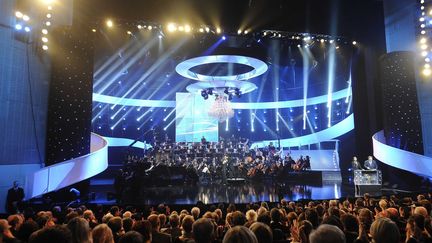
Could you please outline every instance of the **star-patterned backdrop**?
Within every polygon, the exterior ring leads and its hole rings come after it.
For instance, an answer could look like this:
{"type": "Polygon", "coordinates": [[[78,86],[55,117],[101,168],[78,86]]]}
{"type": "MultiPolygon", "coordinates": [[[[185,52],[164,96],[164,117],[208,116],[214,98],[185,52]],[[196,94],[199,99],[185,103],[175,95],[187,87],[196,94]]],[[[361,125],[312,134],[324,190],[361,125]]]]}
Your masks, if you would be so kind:
{"type": "Polygon", "coordinates": [[[380,74],[382,87],[383,109],[383,119],[384,131],[388,145],[400,148],[408,151],[423,154],[423,146],[420,116],[416,86],[416,82],[414,60],[414,54],[410,52],[393,52],[383,56],[380,61],[380,74]]]}
{"type": "Polygon", "coordinates": [[[59,28],[53,32],[50,38],[51,40],[50,52],[52,63],[52,71],[50,87],[47,132],[46,155],[46,165],[50,165],[59,162],[84,155],[90,152],[90,139],[92,110],[93,56],[94,45],[92,32],[86,29],[78,28],[73,29],[69,28],[59,28]]]}

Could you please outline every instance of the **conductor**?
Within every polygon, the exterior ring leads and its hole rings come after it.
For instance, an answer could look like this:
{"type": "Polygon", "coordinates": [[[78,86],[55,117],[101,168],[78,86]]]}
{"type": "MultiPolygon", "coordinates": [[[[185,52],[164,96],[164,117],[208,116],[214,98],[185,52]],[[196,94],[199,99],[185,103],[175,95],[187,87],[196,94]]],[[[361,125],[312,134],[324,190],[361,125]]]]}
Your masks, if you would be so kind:
{"type": "Polygon", "coordinates": [[[374,161],[372,156],[368,156],[368,158],[364,163],[364,167],[368,170],[377,170],[377,164],[375,160],[374,161]]]}

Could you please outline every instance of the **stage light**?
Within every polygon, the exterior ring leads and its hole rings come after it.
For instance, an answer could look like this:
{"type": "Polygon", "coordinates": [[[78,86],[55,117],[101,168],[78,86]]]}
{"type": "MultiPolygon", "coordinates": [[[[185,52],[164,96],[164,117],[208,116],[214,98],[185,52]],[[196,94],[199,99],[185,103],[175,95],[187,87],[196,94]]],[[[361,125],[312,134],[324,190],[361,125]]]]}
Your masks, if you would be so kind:
{"type": "Polygon", "coordinates": [[[52,6],[47,6],[48,11],[49,10],[52,10],[52,6]]]}
{"type": "Polygon", "coordinates": [[[42,48],[44,50],[48,50],[48,46],[47,45],[43,45],[42,48]]]}
{"type": "Polygon", "coordinates": [[[204,31],[204,29],[203,28],[199,28],[199,32],[203,33],[204,31]]]}
{"type": "Polygon", "coordinates": [[[299,48],[302,46],[299,44],[296,46],[299,48]]]}
{"type": "Polygon", "coordinates": [[[41,38],[42,42],[47,43],[48,42],[48,38],[47,37],[43,37],[41,38]]]}
{"type": "Polygon", "coordinates": [[[142,29],[142,25],[138,25],[137,27],[138,29],[142,29]]]}
{"type": "Polygon", "coordinates": [[[127,33],[128,35],[132,35],[132,32],[128,30],[127,33]]]}
{"type": "Polygon", "coordinates": [[[426,57],[428,58],[425,58],[425,62],[430,62],[430,58],[426,57]]]}
{"type": "Polygon", "coordinates": [[[242,30],[240,28],[237,32],[237,34],[241,34],[242,32],[242,30]]]}
{"type": "Polygon", "coordinates": [[[29,21],[30,19],[30,17],[26,15],[23,15],[22,18],[24,21],[29,21]]]}
{"type": "Polygon", "coordinates": [[[431,72],[432,73],[430,68],[425,68],[424,70],[423,68],[422,74],[427,77],[431,76],[431,72]]]}
{"type": "Polygon", "coordinates": [[[423,44],[425,44],[427,41],[427,39],[423,37],[423,38],[420,39],[420,43],[423,44]]]}
{"type": "Polygon", "coordinates": [[[216,29],[216,33],[220,34],[221,33],[221,29],[219,27],[216,29]]]}
{"type": "Polygon", "coordinates": [[[421,28],[425,28],[425,24],[421,24],[420,26],[421,28]]]}
{"type": "Polygon", "coordinates": [[[148,26],[148,30],[152,30],[153,27],[150,25],[148,26]]]}
{"type": "Polygon", "coordinates": [[[358,43],[355,41],[353,41],[352,44],[355,45],[358,43]]]}
{"type": "Polygon", "coordinates": [[[96,29],[92,29],[92,32],[96,32],[96,29]]]}
{"type": "Polygon", "coordinates": [[[183,26],[179,26],[178,29],[181,33],[182,32],[184,31],[184,27],[183,26]]]}
{"type": "Polygon", "coordinates": [[[226,40],[226,36],[222,36],[222,40],[226,40]]]}
{"type": "Polygon", "coordinates": [[[51,26],[51,22],[50,21],[46,21],[45,25],[46,23],[46,26],[51,26]]]}
{"type": "Polygon", "coordinates": [[[208,34],[210,32],[210,28],[209,27],[205,27],[205,30],[208,34]]]}
{"type": "Polygon", "coordinates": [[[51,18],[52,16],[49,12],[46,16],[47,18],[51,18]]]}
{"type": "Polygon", "coordinates": [[[15,14],[16,17],[18,18],[22,18],[23,16],[23,15],[20,11],[16,11],[15,14]]]}
{"type": "Polygon", "coordinates": [[[336,45],[336,49],[339,49],[341,47],[337,46],[336,45]]]}
{"type": "Polygon", "coordinates": [[[429,69],[431,67],[429,63],[425,63],[427,64],[424,64],[424,67],[429,69]]]}
{"type": "Polygon", "coordinates": [[[189,33],[191,31],[191,27],[189,25],[185,25],[184,29],[185,31],[185,32],[189,33]]]}
{"type": "Polygon", "coordinates": [[[249,33],[247,29],[246,31],[245,29],[244,34],[248,34],[249,33]]]}
{"type": "Polygon", "coordinates": [[[163,37],[160,33],[158,36],[159,39],[162,39],[163,37]]]}
{"type": "Polygon", "coordinates": [[[432,8],[429,12],[429,15],[432,15],[432,8]]]}
{"type": "Polygon", "coordinates": [[[427,33],[425,32],[427,31],[423,30],[421,32],[422,35],[425,35],[427,33]]]}
{"type": "Polygon", "coordinates": [[[22,25],[20,24],[16,24],[15,27],[16,30],[21,30],[22,29],[22,25]]]}
{"type": "Polygon", "coordinates": [[[426,51],[422,51],[421,54],[424,58],[425,57],[428,55],[428,52],[426,51]]]}
{"type": "Polygon", "coordinates": [[[47,4],[51,4],[55,1],[53,0],[43,0],[44,4],[49,5],[47,4]]]}
{"type": "Polygon", "coordinates": [[[169,32],[173,32],[177,30],[177,28],[174,23],[170,23],[167,25],[167,29],[169,32]]]}
{"type": "Polygon", "coordinates": [[[107,20],[106,23],[107,27],[111,28],[112,26],[113,28],[113,21],[111,20],[107,20]]]}
{"type": "Polygon", "coordinates": [[[426,49],[429,47],[425,44],[422,44],[421,47],[421,49],[425,50],[426,49]]]}
{"type": "Polygon", "coordinates": [[[330,44],[334,43],[334,40],[330,40],[329,43],[332,43],[330,44]]]}
{"type": "Polygon", "coordinates": [[[46,29],[42,29],[42,33],[46,35],[47,33],[48,35],[48,30],[46,29]]]}
{"type": "Polygon", "coordinates": [[[320,42],[323,43],[326,41],[324,39],[320,39],[320,42]]]}

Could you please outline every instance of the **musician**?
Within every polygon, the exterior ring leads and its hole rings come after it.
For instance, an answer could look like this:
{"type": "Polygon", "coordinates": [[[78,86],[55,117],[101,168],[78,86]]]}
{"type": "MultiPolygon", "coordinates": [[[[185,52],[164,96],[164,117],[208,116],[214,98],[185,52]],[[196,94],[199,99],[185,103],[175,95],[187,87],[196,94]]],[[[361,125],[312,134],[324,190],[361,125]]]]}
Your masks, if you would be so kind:
{"type": "Polygon", "coordinates": [[[357,157],[353,157],[352,164],[352,169],[355,170],[363,170],[363,169],[360,163],[357,159],[357,157]]]}
{"type": "Polygon", "coordinates": [[[372,156],[368,156],[368,161],[367,159],[364,163],[364,167],[368,170],[376,170],[378,169],[377,164],[375,160],[374,161],[372,156]]]}

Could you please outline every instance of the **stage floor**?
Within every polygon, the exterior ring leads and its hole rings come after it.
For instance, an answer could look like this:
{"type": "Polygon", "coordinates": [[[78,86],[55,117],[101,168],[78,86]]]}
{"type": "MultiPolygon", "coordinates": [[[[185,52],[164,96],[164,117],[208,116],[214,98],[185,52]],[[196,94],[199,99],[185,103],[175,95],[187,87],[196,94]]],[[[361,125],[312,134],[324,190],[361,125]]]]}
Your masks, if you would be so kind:
{"type": "MultiPolygon", "coordinates": [[[[353,187],[346,186],[342,186],[340,181],[322,184],[309,185],[292,183],[274,183],[270,181],[263,181],[259,182],[247,182],[229,183],[225,185],[218,183],[211,183],[205,184],[199,183],[196,185],[180,185],[156,186],[141,188],[127,188],[123,191],[121,199],[121,204],[148,205],[155,205],[160,203],[175,204],[195,204],[199,201],[207,204],[223,202],[236,203],[245,203],[265,201],[272,202],[277,202],[284,198],[288,200],[294,200],[309,199],[320,200],[347,197],[353,197],[354,193],[353,187]]],[[[94,185],[91,190],[96,192],[96,198],[90,202],[95,203],[115,203],[112,197],[110,201],[107,200],[106,191],[113,191],[113,188],[107,188],[107,186],[100,186],[94,185]]]]}

